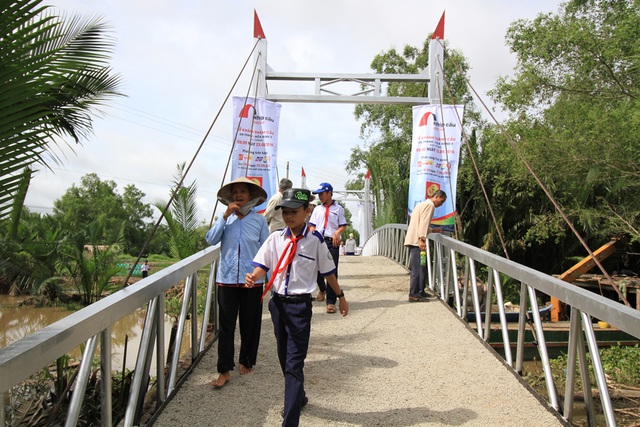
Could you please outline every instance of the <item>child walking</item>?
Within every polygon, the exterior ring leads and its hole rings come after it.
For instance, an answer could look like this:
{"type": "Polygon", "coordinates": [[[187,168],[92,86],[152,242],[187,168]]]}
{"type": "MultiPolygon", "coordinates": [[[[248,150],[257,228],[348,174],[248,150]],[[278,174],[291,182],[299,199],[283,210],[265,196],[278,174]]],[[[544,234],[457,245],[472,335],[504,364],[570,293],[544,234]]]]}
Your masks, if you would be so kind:
{"type": "Polygon", "coordinates": [[[276,337],[278,357],[285,380],[285,390],[282,426],[298,426],[301,408],[308,403],[304,388],[304,362],[308,351],[312,316],[312,295],[316,288],[317,273],[322,274],[335,293],[338,300],[340,313],[344,316],[348,315],[349,307],[335,275],[336,267],[322,236],[317,232],[311,232],[305,221],[311,210],[310,206],[311,194],[309,190],[298,188],[285,190],[282,200],[275,209],[282,209],[282,215],[287,228],[272,233],[261,247],[251,263],[256,267],[252,273],[247,273],[244,285],[251,287],[266,275],[267,271],[272,271],[271,278],[263,293],[263,297],[270,289],[272,292],[269,307],[276,337]]]}

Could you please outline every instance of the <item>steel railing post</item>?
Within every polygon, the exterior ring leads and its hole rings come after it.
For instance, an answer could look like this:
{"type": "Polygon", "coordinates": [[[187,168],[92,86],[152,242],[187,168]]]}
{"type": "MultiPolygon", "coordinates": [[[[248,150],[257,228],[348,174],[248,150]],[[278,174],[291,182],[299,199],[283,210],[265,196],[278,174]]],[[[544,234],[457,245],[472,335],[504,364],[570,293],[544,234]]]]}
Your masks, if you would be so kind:
{"type": "Polygon", "coordinates": [[[496,297],[499,310],[503,341],[505,356],[508,365],[513,368],[513,362],[510,341],[509,337],[505,311],[504,301],[501,282],[499,273],[496,269],[491,269],[489,274],[493,273],[494,280],[494,284],[496,291],[496,297]]]}
{"type": "Polygon", "coordinates": [[[74,427],[77,425],[81,409],[85,394],[86,388],[90,375],[93,364],[93,358],[97,346],[98,336],[96,335],[87,340],[80,365],[78,369],[78,374],[76,378],[76,385],[74,388],[69,407],[67,418],[65,422],[65,427],[74,427]]]}
{"type": "Polygon", "coordinates": [[[167,398],[165,366],[166,361],[165,356],[165,304],[164,295],[162,295],[156,299],[155,320],[156,325],[155,329],[156,343],[156,374],[157,378],[156,382],[157,386],[157,404],[158,408],[167,398]]]}
{"type": "MultiPolygon", "coordinates": [[[[539,310],[535,290],[532,286],[527,286],[528,293],[530,302],[536,336],[538,343],[538,348],[544,372],[549,400],[550,405],[555,409],[559,411],[559,405],[557,391],[552,375],[549,357],[543,330],[542,328],[539,310]]],[[[526,315],[526,312],[521,312],[520,317],[526,315]]]]}
{"type": "Polygon", "coordinates": [[[596,339],[590,317],[587,313],[582,312],[582,320],[586,338],[590,353],[593,368],[600,395],[600,399],[606,421],[608,426],[615,426],[616,424],[612,406],[608,390],[605,376],[600,357],[596,339]]]}
{"type": "Polygon", "coordinates": [[[101,364],[100,368],[101,378],[101,425],[106,426],[110,426],[113,424],[112,419],[112,361],[111,328],[109,327],[101,332],[101,343],[100,350],[101,356],[101,364]]]}

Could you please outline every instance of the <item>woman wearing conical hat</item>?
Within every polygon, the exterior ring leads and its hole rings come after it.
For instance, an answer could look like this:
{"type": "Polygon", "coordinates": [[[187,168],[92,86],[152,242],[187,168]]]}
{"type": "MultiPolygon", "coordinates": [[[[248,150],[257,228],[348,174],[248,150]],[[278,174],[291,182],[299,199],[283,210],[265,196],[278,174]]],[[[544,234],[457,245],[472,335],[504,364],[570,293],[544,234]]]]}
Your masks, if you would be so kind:
{"type": "Polygon", "coordinates": [[[215,388],[221,388],[232,378],[230,373],[234,368],[234,339],[236,322],[238,318],[241,342],[239,356],[239,374],[251,373],[256,362],[261,328],[262,306],[262,283],[249,289],[245,284],[245,275],[254,270],[251,261],[270,233],[265,218],[252,209],[263,203],[267,197],[265,190],[252,180],[243,177],[234,180],[223,186],[218,193],[218,200],[228,207],[204,237],[210,245],[221,244],[221,255],[216,278],[220,323],[218,343],[218,356],[217,369],[219,376],[210,384],[215,388]]]}

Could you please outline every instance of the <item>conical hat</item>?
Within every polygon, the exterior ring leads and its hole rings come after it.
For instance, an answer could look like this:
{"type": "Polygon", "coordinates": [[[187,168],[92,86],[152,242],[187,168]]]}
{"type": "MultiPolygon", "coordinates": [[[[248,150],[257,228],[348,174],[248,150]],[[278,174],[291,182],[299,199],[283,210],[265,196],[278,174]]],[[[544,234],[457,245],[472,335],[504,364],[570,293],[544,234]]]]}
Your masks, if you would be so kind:
{"type": "Polygon", "coordinates": [[[260,200],[255,204],[258,205],[267,200],[267,194],[265,190],[258,184],[256,182],[245,177],[240,177],[230,182],[225,185],[218,191],[217,196],[218,200],[225,205],[229,205],[233,201],[232,192],[232,188],[234,184],[241,183],[245,184],[248,186],[252,199],[258,198],[260,200]]]}

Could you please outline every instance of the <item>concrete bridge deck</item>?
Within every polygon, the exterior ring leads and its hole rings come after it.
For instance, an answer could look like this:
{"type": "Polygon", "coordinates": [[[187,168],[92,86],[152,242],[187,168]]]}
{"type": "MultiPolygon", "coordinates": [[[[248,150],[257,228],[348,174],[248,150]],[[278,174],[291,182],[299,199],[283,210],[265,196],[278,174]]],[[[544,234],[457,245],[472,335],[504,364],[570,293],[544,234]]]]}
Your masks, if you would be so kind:
{"type": "MultiPolygon", "coordinates": [[[[344,257],[340,259],[340,282],[350,304],[351,314],[344,318],[338,314],[326,314],[324,303],[314,302],[311,343],[305,367],[305,385],[309,403],[302,412],[300,426],[549,426],[566,424],[547,409],[546,403],[537,399],[521,381],[439,300],[422,303],[407,303],[408,275],[404,268],[384,257],[344,257]]],[[[253,373],[240,376],[236,368],[230,382],[222,390],[214,390],[209,384],[216,376],[216,342],[153,425],[158,426],[276,426],[281,424],[280,410],[283,404],[283,379],[277,358],[271,321],[265,304],[258,362],[253,373]]]]}

